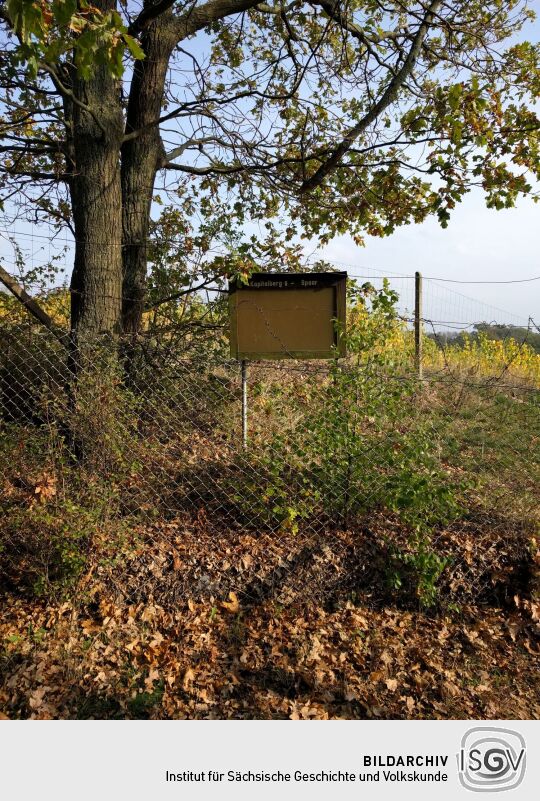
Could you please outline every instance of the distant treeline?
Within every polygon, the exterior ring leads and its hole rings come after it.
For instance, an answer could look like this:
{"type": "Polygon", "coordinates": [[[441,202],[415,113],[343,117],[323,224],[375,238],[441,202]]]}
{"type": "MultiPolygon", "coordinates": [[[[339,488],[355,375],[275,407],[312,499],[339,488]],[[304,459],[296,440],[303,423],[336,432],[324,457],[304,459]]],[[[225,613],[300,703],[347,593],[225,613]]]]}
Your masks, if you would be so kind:
{"type": "Polygon", "coordinates": [[[478,340],[481,334],[492,340],[506,340],[511,338],[518,342],[526,342],[536,353],[540,354],[540,332],[532,331],[524,327],[501,324],[491,324],[483,322],[475,324],[471,332],[463,332],[447,331],[428,334],[429,338],[436,339],[440,344],[462,347],[466,341],[478,340]]]}

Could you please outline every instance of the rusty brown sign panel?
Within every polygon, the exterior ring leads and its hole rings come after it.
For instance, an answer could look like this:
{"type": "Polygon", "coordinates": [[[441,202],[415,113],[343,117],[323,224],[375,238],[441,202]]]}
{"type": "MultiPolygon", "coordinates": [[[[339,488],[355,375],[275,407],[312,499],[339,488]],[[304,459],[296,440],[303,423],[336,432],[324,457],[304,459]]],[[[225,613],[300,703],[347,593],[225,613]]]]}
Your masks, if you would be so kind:
{"type": "Polygon", "coordinates": [[[251,276],[248,283],[229,282],[230,333],[231,355],[238,359],[322,359],[345,355],[345,343],[344,338],[346,311],[346,272],[334,272],[330,273],[256,273],[251,276]]]}

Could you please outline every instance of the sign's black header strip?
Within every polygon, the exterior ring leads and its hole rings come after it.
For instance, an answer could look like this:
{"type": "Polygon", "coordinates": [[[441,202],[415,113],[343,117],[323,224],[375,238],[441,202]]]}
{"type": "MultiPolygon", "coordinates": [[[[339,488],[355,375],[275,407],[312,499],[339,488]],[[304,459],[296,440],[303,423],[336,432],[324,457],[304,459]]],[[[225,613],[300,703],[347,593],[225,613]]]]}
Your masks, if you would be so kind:
{"type": "Polygon", "coordinates": [[[252,273],[247,284],[235,280],[229,281],[229,294],[237,291],[259,289],[307,289],[311,290],[332,287],[348,277],[346,272],[334,272],[330,273],[252,273]]]}

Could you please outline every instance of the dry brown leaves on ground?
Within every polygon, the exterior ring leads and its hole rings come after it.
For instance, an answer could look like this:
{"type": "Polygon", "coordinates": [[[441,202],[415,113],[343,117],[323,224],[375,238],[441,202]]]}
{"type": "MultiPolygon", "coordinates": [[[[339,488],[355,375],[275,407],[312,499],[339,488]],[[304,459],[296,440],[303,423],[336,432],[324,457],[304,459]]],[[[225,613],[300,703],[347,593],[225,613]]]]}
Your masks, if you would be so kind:
{"type": "Polygon", "coordinates": [[[311,540],[211,530],[203,516],[193,522],[183,518],[140,533],[138,549],[121,568],[95,563],[69,601],[40,603],[12,595],[3,597],[0,615],[0,715],[11,718],[280,718],[303,719],[352,718],[540,718],[539,606],[519,595],[506,608],[468,603],[453,612],[426,613],[414,608],[401,608],[376,594],[376,552],[367,550],[366,533],[341,532],[311,540]]]}

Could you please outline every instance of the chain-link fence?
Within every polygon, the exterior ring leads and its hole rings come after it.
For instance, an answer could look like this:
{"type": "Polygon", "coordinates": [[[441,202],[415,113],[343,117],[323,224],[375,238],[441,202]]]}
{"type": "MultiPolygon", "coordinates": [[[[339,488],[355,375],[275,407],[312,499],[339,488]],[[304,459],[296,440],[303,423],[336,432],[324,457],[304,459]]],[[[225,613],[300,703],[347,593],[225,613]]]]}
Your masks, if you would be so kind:
{"type": "Polygon", "coordinates": [[[150,330],[136,338],[91,342],[80,348],[75,366],[63,343],[38,324],[4,317],[0,325],[0,480],[2,487],[1,578],[8,586],[60,584],[68,573],[79,573],[97,553],[104,580],[127,587],[132,559],[144,560],[147,580],[130,587],[131,599],[151,596],[164,602],[192,596],[226,597],[230,591],[257,598],[272,594],[278,604],[309,597],[333,605],[367,592],[376,604],[391,597],[403,603],[460,603],[507,598],[530,589],[535,579],[532,542],[539,511],[540,420],[536,354],[514,339],[496,346],[473,340],[455,348],[436,331],[425,342],[423,380],[416,377],[412,334],[397,315],[391,317],[365,311],[350,323],[359,334],[347,358],[331,361],[249,362],[247,378],[247,445],[242,439],[242,386],[240,365],[227,358],[214,333],[198,341],[192,330],[150,330]],[[169,580],[152,580],[155,560],[170,560],[169,580]],[[151,550],[152,540],[168,541],[168,552],[151,550]]]}

